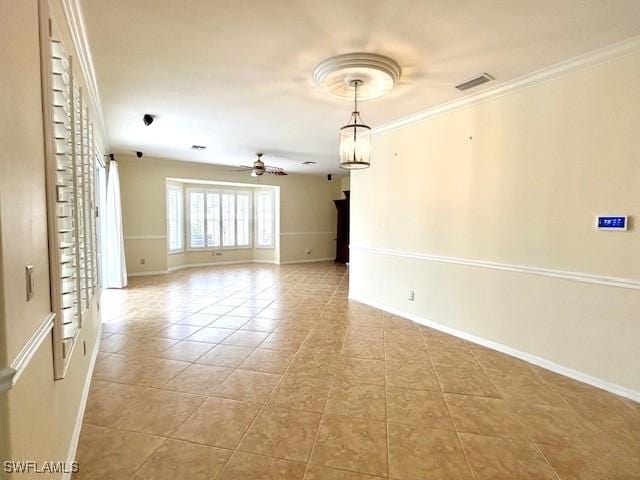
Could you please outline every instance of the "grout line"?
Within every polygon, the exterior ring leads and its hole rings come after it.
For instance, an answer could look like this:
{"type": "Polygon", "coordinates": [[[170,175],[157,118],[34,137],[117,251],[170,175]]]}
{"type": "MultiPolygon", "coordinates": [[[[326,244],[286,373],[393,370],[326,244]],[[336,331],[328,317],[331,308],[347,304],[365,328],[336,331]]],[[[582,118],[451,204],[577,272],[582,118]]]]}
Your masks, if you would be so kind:
{"type": "MultiPolygon", "coordinates": [[[[306,477],[313,454],[316,447],[319,436],[322,423],[325,417],[326,408],[332,393],[334,383],[336,374],[335,369],[332,374],[326,399],[323,407],[318,425],[309,454],[307,464],[302,478],[304,479],[306,477]]],[[[326,303],[325,306],[322,310],[320,316],[326,311],[326,303]]]]}
{"type": "MultiPolygon", "coordinates": [[[[321,283],[335,278],[330,270],[315,269],[311,272],[297,273],[281,277],[278,281],[269,284],[266,288],[258,289],[253,289],[250,282],[243,284],[242,288],[238,289],[233,288],[233,292],[224,297],[220,297],[213,303],[204,306],[200,311],[232,297],[239,300],[243,300],[241,304],[234,306],[229,306],[233,309],[223,315],[213,317],[212,323],[206,326],[200,326],[196,332],[211,326],[217,320],[227,315],[233,315],[232,311],[254,301],[262,295],[269,297],[263,301],[272,300],[259,308],[253,316],[247,317],[247,321],[237,328],[229,329],[233,331],[232,335],[240,330],[249,332],[252,330],[242,330],[242,327],[255,318],[259,318],[260,312],[273,307],[283,311],[284,319],[270,319],[279,324],[270,332],[261,332],[268,334],[260,344],[252,348],[250,353],[239,365],[230,368],[230,374],[217,384],[216,389],[231,375],[240,370],[260,371],[241,368],[242,363],[260,347],[272,333],[276,333],[281,326],[287,326],[282,332],[291,332],[290,326],[295,323],[296,316],[311,316],[312,320],[301,329],[305,334],[303,340],[290,358],[285,369],[279,374],[280,378],[246,429],[235,448],[231,449],[171,437],[185,422],[189,420],[208,398],[218,398],[215,392],[208,394],[184,392],[145,384],[120,382],[107,379],[96,379],[104,382],[121,383],[129,386],[173,392],[179,394],[201,397],[201,402],[181,424],[166,435],[148,434],[165,439],[157,448],[165,444],[168,438],[180,441],[222,450],[230,452],[229,457],[221,468],[217,478],[219,478],[235,453],[243,451],[238,448],[261,414],[269,407],[269,403],[285,377],[290,371],[290,367],[314,333],[327,335],[336,327],[346,326],[340,351],[336,355],[338,360],[343,357],[345,341],[354,326],[349,320],[342,317],[343,311],[334,309],[337,305],[350,304],[348,298],[343,295],[343,285],[348,282],[348,272],[342,274],[339,282],[321,283]],[[322,321],[325,316],[340,318],[342,323],[335,323],[329,322],[327,330],[317,330],[318,327],[324,325],[322,321]],[[275,298],[271,292],[278,292],[275,298]]],[[[152,358],[158,360],[165,360],[182,362],[188,365],[176,373],[169,379],[165,381],[165,385],[192,365],[204,365],[196,363],[199,359],[220,344],[213,344],[203,341],[213,347],[195,359],[187,361],[181,360],[166,359],[154,356],[163,352],[184,341],[193,341],[186,338],[178,340],[170,346],[157,353],[141,356],[110,352],[99,352],[106,357],[115,354],[122,355],[135,362],[138,358],[152,358]]],[[[324,403],[317,428],[305,467],[305,476],[309,468],[310,462],[317,445],[322,423],[328,414],[327,409],[328,402],[334,388],[337,373],[334,369],[331,375],[331,379],[326,399],[324,403]]],[[[385,407],[387,443],[387,476],[390,476],[390,453],[389,430],[389,419],[388,386],[386,380],[388,355],[385,346],[385,324],[383,315],[382,329],[383,333],[383,354],[385,381],[385,407]]],[[[420,329],[419,333],[440,388],[440,393],[442,396],[442,383],[435,367],[428,337],[424,329],[420,329]]],[[[134,302],[129,310],[136,312],[143,311],[143,307],[146,291],[153,285],[149,282],[140,282],[139,284],[144,289],[132,299],[134,302]]],[[[207,288],[208,293],[199,292],[182,299],[177,303],[186,303],[199,298],[205,298],[222,289],[228,289],[231,281],[212,290],[207,288]]],[[[534,376],[560,396],[568,409],[579,415],[577,411],[569,404],[563,393],[558,388],[541,377],[538,372],[532,369],[534,376]]],[[[462,443],[460,434],[453,418],[449,404],[445,399],[445,403],[459,443],[471,474],[476,477],[472,469],[462,443]]],[[[199,312],[184,312],[187,316],[166,324],[162,324],[161,330],[172,325],[183,325],[177,323],[199,312]]],[[[477,360],[477,356],[474,350],[467,347],[478,364],[483,374],[487,376],[487,368],[477,360]]],[[[303,462],[252,452],[246,452],[254,455],[299,463],[303,462]]],[[[179,286],[188,286],[186,280],[192,277],[188,276],[186,275],[173,277],[182,279],[179,286]]],[[[144,319],[154,319],[153,315],[138,317],[130,317],[145,323],[144,319]]],[[[137,471],[146,464],[155,452],[154,450],[135,471],[137,471]]],[[[327,467],[319,465],[324,468],[350,472],[350,470],[338,467],[327,467]]],[[[162,294],[154,295],[154,299],[159,299],[168,293],[164,290],[162,294]]],[[[145,433],[121,428],[106,427],[110,429],[145,433]]],[[[116,333],[131,337],[138,336],[119,332],[111,332],[112,335],[116,333]]],[[[288,407],[278,407],[293,411],[307,411],[288,407]]],[[[550,465],[537,443],[534,443],[549,465],[550,465]]],[[[121,320],[126,320],[126,312],[120,315],[121,320]]],[[[491,437],[504,439],[504,437],[487,435],[491,437]]],[[[496,386],[489,376],[490,384],[496,386]]],[[[234,399],[238,401],[249,403],[256,403],[234,399]]],[[[469,396],[461,394],[452,394],[454,395],[469,396]]],[[[162,313],[156,315],[161,318],[162,313]]],[[[164,283],[165,287],[170,284],[164,283]]],[[[319,412],[308,412],[317,414],[319,412]]],[[[480,396],[479,398],[488,398],[480,396]]]]}
{"type": "MultiPolygon", "coordinates": [[[[432,358],[430,350],[426,341],[424,342],[427,347],[427,355],[428,355],[437,380],[440,388],[441,394],[450,417],[451,422],[452,422],[458,443],[468,468],[473,478],[477,478],[477,477],[465,450],[463,446],[459,431],[449,405],[443,391],[442,381],[441,380],[432,358]]],[[[423,342],[425,339],[423,335],[423,342]]]]}
{"type": "Polygon", "coordinates": [[[385,342],[384,317],[383,313],[382,320],[382,329],[383,339],[382,343],[384,360],[384,377],[385,383],[384,387],[385,391],[385,417],[386,435],[387,457],[387,477],[391,477],[391,465],[390,446],[389,423],[389,412],[388,389],[389,386],[387,380],[387,351],[385,347],[385,342]]]}
{"type": "MultiPolygon", "coordinates": [[[[502,394],[500,390],[494,383],[491,379],[487,372],[487,370],[479,360],[476,355],[473,351],[473,349],[467,347],[473,357],[478,364],[483,374],[489,382],[493,387],[500,397],[500,399],[507,401],[502,394]]],[[[487,397],[490,398],[492,397],[487,397]]]]}
{"type": "MultiPolygon", "coordinates": [[[[134,470],[129,477],[129,479],[133,478],[138,471],[146,464],[155,453],[158,450],[167,442],[168,438],[164,436],[164,439],[147,457],[138,467],[134,469],[134,470]]],[[[140,432],[135,432],[138,433],[142,433],[140,432]]]]}
{"type": "MultiPolygon", "coordinates": [[[[274,393],[278,388],[289,369],[291,364],[302,348],[305,342],[310,335],[312,329],[310,329],[289,362],[283,374],[280,375],[280,378],[268,396],[263,405],[257,413],[241,437],[229,458],[224,464],[216,478],[219,479],[233,456],[238,451],[242,452],[239,448],[250,430],[269,403],[274,393]]],[[[304,476],[306,474],[313,449],[313,445],[312,448],[307,459],[304,476]]],[[[317,428],[316,435],[320,428],[321,418],[317,428]]],[[[324,306],[322,311],[324,311],[324,306]]]]}
{"type": "Polygon", "coordinates": [[[545,461],[546,463],[554,474],[556,478],[556,480],[561,480],[560,474],[558,473],[544,453],[540,447],[537,443],[533,443],[533,444],[536,449],[540,454],[545,461]]]}

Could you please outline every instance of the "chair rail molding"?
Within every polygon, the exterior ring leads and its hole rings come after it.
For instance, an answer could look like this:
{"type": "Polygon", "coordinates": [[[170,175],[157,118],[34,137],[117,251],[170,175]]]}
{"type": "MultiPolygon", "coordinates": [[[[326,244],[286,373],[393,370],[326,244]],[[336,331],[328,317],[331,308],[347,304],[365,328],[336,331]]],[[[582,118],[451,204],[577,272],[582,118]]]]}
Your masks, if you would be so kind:
{"type": "Polygon", "coordinates": [[[282,232],[281,231],[280,236],[293,236],[312,235],[335,235],[338,233],[334,231],[327,231],[325,232],[282,232]]]}
{"type": "MultiPolygon", "coordinates": [[[[136,236],[124,236],[124,240],[162,240],[166,239],[166,235],[140,235],[136,236]]],[[[178,253],[182,253],[180,252],[175,252],[178,253]]]]}
{"type": "Polygon", "coordinates": [[[31,359],[35,353],[40,347],[51,331],[54,324],[55,314],[50,312],[43,320],[31,337],[23,347],[13,361],[10,366],[0,369],[0,392],[11,389],[15,385],[22,374],[26,369],[31,359]]]}
{"type": "Polygon", "coordinates": [[[303,259],[296,260],[292,260],[280,261],[280,265],[300,264],[311,263],[316,263],[321,262],[332,261],[336,258],[334,257],[325,257],[321,258],[303,259]]]}
{"type": "Polygon", "coordinates": [[[640,280],[631,278],[612,277],[594,274],[568,271],[522,265],[502,263],[490,261],[457,257],[445,256],[434,254],[412,252],[355,245],[349,245],[352,251],[388,256],[414,259],[426,261],[454,264],[498,270],[545,276],[577,282],[595,284],[612,287],[640,290],[640,280]]]}

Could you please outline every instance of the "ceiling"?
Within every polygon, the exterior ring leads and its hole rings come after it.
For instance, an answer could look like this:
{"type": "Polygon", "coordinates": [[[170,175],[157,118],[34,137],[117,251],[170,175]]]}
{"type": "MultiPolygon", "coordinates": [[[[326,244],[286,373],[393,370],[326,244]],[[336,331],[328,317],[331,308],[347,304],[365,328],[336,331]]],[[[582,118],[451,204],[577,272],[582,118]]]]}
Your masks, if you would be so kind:
{"type": "Polygon", "coordinates": [[[403,68],[400,81],[389,95],[363,103],[360,110],[365,121],[373,127],[464,95],[453,86],[479,73],[488,72],[497,79],[490,86],[640,34],[640,0],[323,0],[81,0],[111,147],[116,154],[140,150],[149,156],[227,165],[252,164],[256,150],[265,152],[265,163],[295,172],[324,174],[338,172],[338,128],[350,118],[351,102],[330,96],[313,85],[313,68],[329,56],[360,51],[379,53],[395,59],[403,68]],[[158,116],[149,128],[141,123],[144,112],[158,116]],[[204,151],[190,150],[193,143],[209,147],[204,151]],[[302,161],[317,161],[315,166],[301,165],[302,161]]]}

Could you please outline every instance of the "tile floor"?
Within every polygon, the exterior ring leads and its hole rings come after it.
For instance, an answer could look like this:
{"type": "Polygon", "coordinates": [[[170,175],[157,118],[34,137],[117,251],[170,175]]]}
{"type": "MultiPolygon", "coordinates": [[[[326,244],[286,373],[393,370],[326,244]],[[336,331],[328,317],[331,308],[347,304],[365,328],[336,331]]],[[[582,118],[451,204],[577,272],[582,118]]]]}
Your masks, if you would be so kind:
{"type": "Polygon", "coordinates": [[[325,263],[290,266],[234,266],[187,270],[166,276],[134,278],[126,290],[105,292],[103,303],[103,337],[89,397],[78,452],[80,471],[74,479],[190,479],[251,479],[362,480],[380,478],[412,480],[463,479],[572,479],[587,480],[640,479],[640,405],[487,349],[347,299],[348,278],[343,266],[325,263]]]}

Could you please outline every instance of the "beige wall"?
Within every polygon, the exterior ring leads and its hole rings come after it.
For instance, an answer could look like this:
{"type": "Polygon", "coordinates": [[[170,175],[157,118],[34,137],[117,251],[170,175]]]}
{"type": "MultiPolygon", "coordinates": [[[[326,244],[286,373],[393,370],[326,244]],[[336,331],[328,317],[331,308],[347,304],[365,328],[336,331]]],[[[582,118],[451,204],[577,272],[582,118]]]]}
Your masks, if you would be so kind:
{"type": "MultiPolygon", "coordinates": [[[[165,186],[167,178],[248,183],[256,183],[256,179],[243,172],[233,172],[216,166],[145,157],[139,159],[133,156],[117,155],[119,165],[127,268],[129,273],[163,272],[170,268],[185,264],[242,261],[254,259],[267,260],[269,256],[266,252],[238,250],[222,250],[222,256],[215,256],[210,252],[195,252],[166,256],[166,211],[165,186]],[[140,264],[141,257],[145,259],[145,265],[140,264]]],[[[335,246],[336,211],[332,200],[338,197],[340,186],[340,176],[329,182],[324,176],[290,174],[284,177],[266,176],[260,179],[262,185],[280,186],[280,261],[287,262],[335,258],[335,246]],[[306,249],[312,249],[308,255],[306,249]]]]}
{"type": "Polygon", "coordinates": [[[340,177],[340,188],[341,192],[348,191],[350,190],[350,177],[349,175],[345,175],[340,177]]]}
{"type": "Polygon", "coordinates": [[[637,287],[640,279],[640,229],[636,223],[640,212],[640,144],[637,140],[640,121],[640,51],[624,57],[574,71],[527,88],[374,136],[374,156],[371,169],[351,175],[351,296],[470,334],[622,387],[640,394],[640,372],[634,366],[640,346],[640,290],[463,264],[467,259],[627,279],[637,287]],[[636,226],[629,232],[601,232],[593,227],[597,214],[625,214],[635,217],[636,226]],[[408,301],[408,290],[415,290],[415,302],[408,301]],[[434,256],[455,257],[461,264],[434,256]]]}
{"type": "MultiPolygon", "coordinates": [[[[0,368],[9,366],[50,311],[43,129],[39,48],[38,5],[37,0],[0,0],[0,44],[9,47],[0,49],[0,62],[3,66],[0,87],[2,92],[0,138],[2,149],[0,171],[0,289],[0,368]],[[35,297],[26,303],[24,268],[30,264],[35,268],[35,297]]],[[[45,339],[12,389],[0,393],[0,459],[36,460],[66,460],[80,408],[82,395],[95,343],[99,318],[94,304],[91,314],[86,318],[64,380],[54,381],[52,343],[50,335],[45,339]],[[86,342],[87,352],[83,354],[82,342],[86,342]]],[[[56,24],[64,25],[61,4],[56,0],[53,4],[52,14],[56,24]]],[[[45,475],[25,475],[19,478],[49,478],[45,475]]],[[[66,44],[71,45],[67,36],[66,44]]]]}
{"type": "Polygon", "coordinates": [[[0,182],[1,243],[5,281],[4,325],[6,332],[6,349],[0,350],[1,360],[4,364],[14,358],[50,310],[48,269],[47,229],[45,194],[43,128],[41,108],[37,2],[2,1],[0,26],[1,44],[13,47],[1,49],[0,58],[3,68],[1,78],[2,104],[0,136],[2,167],[0,182]],[[24,267],[29,264],[34,264],[36,292],[35,297],[30,303],[25,301],[24,267]]]}

